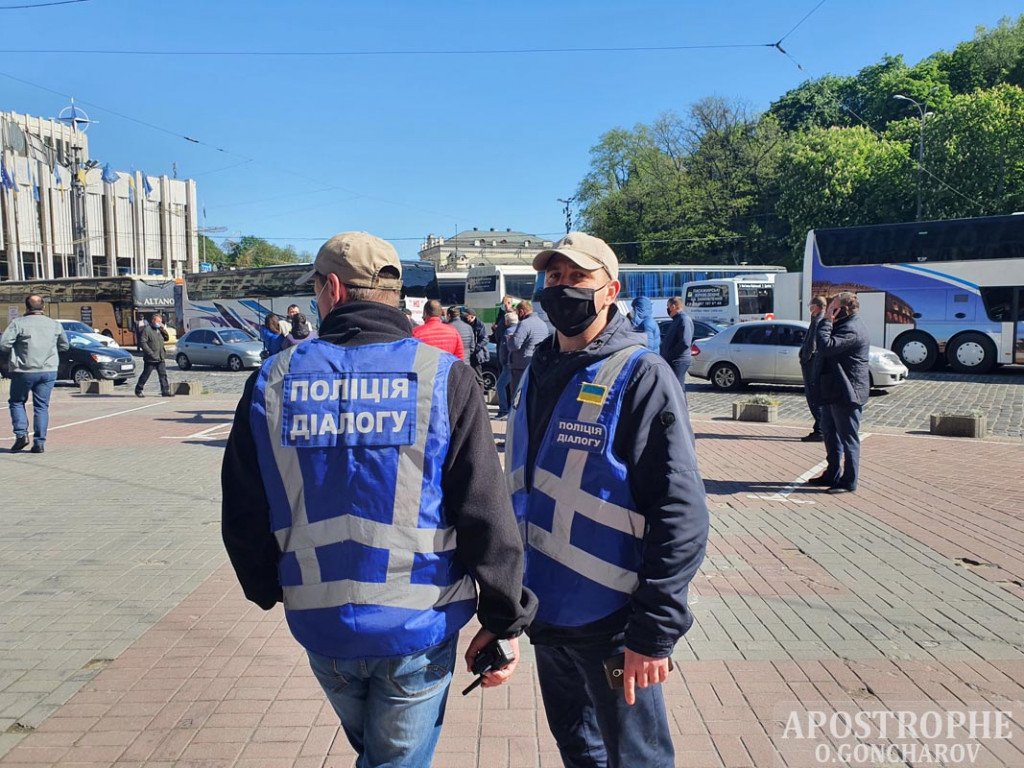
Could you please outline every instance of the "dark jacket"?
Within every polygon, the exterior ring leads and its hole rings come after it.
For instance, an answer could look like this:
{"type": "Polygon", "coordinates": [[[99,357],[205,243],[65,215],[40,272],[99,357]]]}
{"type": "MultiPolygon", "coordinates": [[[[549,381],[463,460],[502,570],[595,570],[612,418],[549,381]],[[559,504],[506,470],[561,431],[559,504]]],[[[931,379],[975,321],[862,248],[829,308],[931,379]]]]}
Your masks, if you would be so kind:
{"type": "MultiPolygon", "coordinates": [[[[520,633],[536,611],[536,596],[522,588],[523,560],[522,542],[508,495],[483,400],[479,396],[474,372],[466,366],[453,365],[449,374],[448,397],[451,420],[451,438],[441,480],[444,507],[457,532],[457,555],[475,578],[480,592],[478,618],[483,626],[500,637],[520,633]]],[[[237,407],[222,466],[222,537],[246,598],[268,610],[283,598],[277,570],[280,552],[270,526],[269,507],[260,473],[250,420],[253,389],[258,371],[249,378],[237,407]]],[[[389,343],[410,337],[409,323],[401,311],[376,303],[352,302],[334,310],[319,327],[320,338],[342,346],[389,343]]]]}
{"type": "Polygon", "coordinates": [[[509,351],[510,368],[514,371],[523,371],[529,366],[537,348],[550,334],[547,326],[542,319],[532,312],[517,324],[512,335],[506,339],[509,351]]]}
{"type": "Polygon", "coordinates": [[[682,364],[688,366],[692,360],[692,353],[691,348],[693,343],[694,327],[692,318],[684,311],[679,311],[672,319],[661,340],[660,354],[668,362],[673,365],[682,364]]]}
{"type": "Polygon", "coordinates": [[[164,344],[169,338],[168,333],[164,327],[156,328],[151,323],[147,323],[142,332],[140,343],[139,345],[142,352],[144,361],[152,363],[163,362],[166,358],[166,352],[164,344]]]}
{"type": "Polygon", "coordinates": [[[472,352],[475,346],[475,335],[472,327],[460,317],[453,318],[455,319],[448,320],[447,325],[455,330],[460,335],[462,342],[465,362],[470,363],[472,352]]]}
{"type": "MultiPolygon", "coordinates": [[[[624,391],[620,421],[613,438],[613,450],[625,462],[638,511],[647,519],[640,585],[626,608],[589,625],[571,628],[534,624],[529,631],[532,642],[549,645],[593,645],[624,640],[627,647],[647,656],[667,657],[680,637],[690,628],[694,619],[687,605],[688,586],[704,557],[709,524],[704,488],[697,464],[692,428],[681,388],[666,361],[651,353],[640,361],[624,391]]],[[[613,308],[608,328],[583,351],[563,354],[558,350],[556,335],[542,343],[535,354],[527,400],[529,435],[527,467],[532,467],[560,394],[578,370],[625,347],[644,343],[644,337],[633,332],[627,320],[613,308]]]]}
{"type": "Polygon", "coordinates": [[[647,348],[656,353],[660,353],[661,339],[660,328],[654,319],[652,305],[649,298],[641,296],[634,299],[631,305],[633,312],[633,328],[636,332],[645,334],[647,348]]]}
{"type": "Polygon", "coordinates": [[[463,316],[463,322],[467,323],[472,329],[474,334],[474,345],[471,353],[467,350],[466,355],[467,362],[471,360],[475,365],[481,365],[490,360],[490,353],[487,347],[488,337],[487,331],[485,326],[478,316],[471,323],[466,316],[463,316]]]}
{"type": "Polygon", "coordinates": [[[823,358],[819,383],[822,403],[845,405],[865,405],[868,401],[870,389],[869,354],[870,340],[867,328],[859,314],[838,319],[835,323],[823,316],[816,329],[817,354],[823,358]]]}
{"type": "Polygon", "coordinates": [[[820,381],[823,364],[823,357],[817,353],[817,328],[821,318],[821,314],[811,317],[809,326],[799,351],[799,357],[806,396],[809,404],[815,406],[821,402],[820,381]]]}

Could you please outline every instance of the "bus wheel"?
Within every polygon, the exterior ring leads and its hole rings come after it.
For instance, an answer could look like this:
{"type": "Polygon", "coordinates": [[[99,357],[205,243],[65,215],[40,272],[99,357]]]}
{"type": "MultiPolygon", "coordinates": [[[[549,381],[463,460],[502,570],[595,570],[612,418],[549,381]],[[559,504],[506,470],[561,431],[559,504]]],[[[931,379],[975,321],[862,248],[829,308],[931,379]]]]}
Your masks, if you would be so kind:
{"type": "Polygon", "coordinates": [[[934,367],[938,359],[939,353],[937,344],[931,336],[921,331],[912,331],[900,336],[893,345],[893,349],[910,371],[928,371],[934,367]]]}
{"type": "Polygon", "coordinates": [[[76,385],[85,382],[92,381],[94,378],[90,370],[83,366],[77,366],[72,372],[71,377],[76,385]]]}
{"type": "Polygon", "coordinates": [[[185,353],[178,353],[176,357],[176,362],[179,369],[184,370],[188,370],[192,367],[192,363],[185,353]]]}
{"type": "Polygon", "coordinates": [[[713,386],[717,389],[728,391],[732,391],[738,389],[741,385],[742,381],[738,369],[730,363],[719,363],[712,368],[710,372],[709,378],[713,386]]]}
{"type": "Polygon", "coordinates": [[[968,332],[955,337],[947,347],[946,354],[949,365],[958,372],[979,374],[991,371],[996,362],[996,349],[990,338],[977,332],[968,332]]]}

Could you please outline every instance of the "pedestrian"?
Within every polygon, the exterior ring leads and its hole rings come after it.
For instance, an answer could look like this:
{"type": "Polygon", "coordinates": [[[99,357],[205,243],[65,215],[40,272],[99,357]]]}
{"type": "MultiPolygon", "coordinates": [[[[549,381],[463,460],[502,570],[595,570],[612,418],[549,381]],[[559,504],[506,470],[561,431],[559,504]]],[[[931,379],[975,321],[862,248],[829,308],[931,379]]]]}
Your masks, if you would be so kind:
{"type": "Polygon", "coordinates": [[[317,338],[317,334],[311,327],[303,314],[299,313],[290,316],[291,327],[291,331],[285,335],[280,348],[285,349],[303,342],[317,338]]]}
{"type": "Polygon", "coordinates": [[[416,326],[413,317],[412,311],[407,308],[403,308],[402,311],[406,318],[409,325],[410,331],[416,326]]]}
{"type": "Polygon", "coordinates": [[[166,356],[165,342],[169,341],[169,335],[164,325],[162,315],[154,312],[142,333],[140,344],[143,357],[143,370],[138,379],[135,386],[135,395],[140,398],[144,397],[144,388],[153,370],[157,371],[162,397],[172,397],[165,364],[166,356]]]}
{"type": "MultiPolygon", "coordinates": [[[[393,246],[367,233],[351,232],[333,236],[319,251],[310,274],[321,319],[319,342],[283,350],[249,379],[237,409],[222,468],[222,529],[225,545],[246,597],[267,611],[282,601],[291,633],[301,645],[362,766],[429,766],[441,727],[455,663],[458,632],[476,614],[482,626],[470,643],[466,663],[498,638],[507,638],[518,657],[518,637],[536,609],[536,597],[522,589],[523,546],[508,496],[500,481],[501,469],[482,399],[476,396],[472,373],[451,355],[412,339],[407,321],[399,308],[402,264],[393,246]]],[[[486,674],[484,686],[499,686],[511,676],[516,664],[486,674]]]]}
{"type": "Polygon", "coordinates": [[[512,394],[511,387],[512,378],[511,373],[511,363],[510,359],[511,351],[507,341],[514,333],[519,320],[517,313],[513,311],[509,311],[504,315],[502,343],[496,345],[498,352],[500,369],[496,384],[499,405],[496,417],[499,420],[507,419],[512,394]]]}
{"type": "MultiPolygon", "coordinates": [[[[294,304],[291,304],[287,307],[286,312],[285,321],[281,325],[281,332],[283,336],[287,336],[291,331],[292,324],[301,311],[298,305],[294,304]]],[[[284,344],[282,342],[282,348],[284,348],[284,344]]]]}
{"type": "Polygon", "coordinates": [[[525,583],[539,598],[538,614],[528,631],[535,650],[540,688],[549,725],[566,766],[673,766],[674,752],[661,684],[667,680],[673,647],[694,621],[687,604],[687,589],[705,554],[709,522],[703,483],[697,467],[692,429],[683,395],[667,362],[645,348],[645,338],[635,332],[614,304],[620,289],[617,257],[603,240],[575,231],[535,257],[533,267],[546,275],[540,303],[557,333],[540,345],[514,399],[510,420],[505,474],[527,545],[525,583]],[[622,690],[609,683],[621,679],[622,690]]]}
{"type": "Polygon", "coordinates": [[[816,328],[816,354],[822,357],[819,382],[821,404],[821,427],[826,449],[827,464],[823,474],[808,481],[812,485],[829,487],[829,493],[844,493],[856,491],[858,485],[860,444],[859,427],[863,407],[868,401],[870,390],[869,354],[870,338],[866,325],[859,314],[859,299],[853,292],[841,292],[829,304],[816,328]]]}
{"type": "Polygon", "coordinates": [[[813,425],[810,433],[800,439],[804,442],[823,442],[820,421],[821,409],[819,385],[822,358],[817,353],[817,327],[827,303],[825,297],[817,296],[809,301],[810,324],[800,348],[799,355],[806,400],[813,419],[813,425]]]}
{"type": "Polygon", "coordinates": [[[519,320],[514,332],[507,340],[511,372],[510,390],[514,394],[518,387],[523,374],[532,361],[537,346],[550,336],[549,329],[542,319],[533,312],[532,302],[523,300],[518,303],[516,310],[519,320]]]}
{"type": "Polygon", "coordinates": [[[475,339],[474,332],[471,326],[462,319],[461,308],[454,305],[447,309],[447,326],[455,330],[461,339],[463,352],[463,358],[468,364],[470,355],[475,345],[475,339]]]}
{"type": "Polygon", "coordinates": [[[647,340],[647,348],[656,353],[660,353],[661,339],[660,329],[653,316],[653,308],[650,299],[644,296],[635,297],[631,304],[633,312],[632,324],[634,330],[645,335],[647,340]]]}
{"type": "Polygon", "coordinates": [[[441,318],[444,314],[444,310],[439,300],[431,299],[426,302],[423,309],[423,324],[416,327],[412,330],[413,337],[420,341],[452,354],[460,360],[465,360],[465,355],[461,336],[457,330],[449,325],[441,322],[441,318]]]}
{"type": "Polygon", "coordinates": [[[265,316],[263,325],[260,330],[260,338],[264,346],[263,355],[263,360],[277,353],[281,350],[284,339],[281,327],[280,320],[276,314],[269,313],[265,316]]]}
{"type": "Polygon", "coordinates": [[[29,445],[26,403],[31,392],[33,411],[33,432],[32,453],[44,453],[47,436],[49,400],[56,380],[59,363],[59,353],[68,350],[70,346],[62,325],[43,314],[45,305],[41,295],[33,294],[25,298],[26,313],[21,317],[13,319],[0,337],[0,356],[9,357],[7,368],[11,379],[8,404],[15,441],[10,452],[20,452],[29,445]]]}
{"type": "Polygon", "coordinates": [[[470,351],[466,350],[466,359],[473,369],[476,375],[478,383],[482,392],[484,387],[483,378],[483,367],[490,359],[490,353],[488,349],[488,334],[483,323],[472,309],[467,308],[463,318],[464,322],[469,325],[473,332],[473,345],[470,351]]]}
{"type": "Polygon", "coordinates": [[[676,296],[667,300],[667,312],[671,319],[670,323],[661,341],[660,355],[668,362],[685,394],[686,374],[692,361],[692,348],[694,332],[694,326],[692,318],[685,312],[682,297],[676,296]]]}

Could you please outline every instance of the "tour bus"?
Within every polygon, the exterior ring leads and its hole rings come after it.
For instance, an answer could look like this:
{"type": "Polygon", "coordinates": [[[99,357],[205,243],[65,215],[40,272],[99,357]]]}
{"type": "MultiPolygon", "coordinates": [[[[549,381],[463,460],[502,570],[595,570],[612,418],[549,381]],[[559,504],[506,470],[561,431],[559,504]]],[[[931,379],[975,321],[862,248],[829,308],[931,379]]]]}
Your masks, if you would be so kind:
{"type": "MultiPolygon", "coordinates": [[[[620,309],[625,312],[629,311],[632,299],[643,295],[652,300],[654,319],[661,320],[668,318],[667,299],[683,295],[686,285],[698,281],[718,280],[749,275],[758,275],[761,282],[769,282],[778,274],[787,272],[785,267],[760,265],[651,265],[619,264],[619,280],[621,287],[619,302],[620,309]]],[[[540,272],[536,278],[535,291],[539,292],[544,286],[544,275],[540,272]]]]}
{"type": "Polygon", "coordinates": [[[803,297],[819,295],[830,297],[842,291],[856,291],[873,344],[893,350],[910,370],[926,371],[943,361],[958,372],[985,373],[998,364],[1024,364],[1024,215],[1003,215],[987,217],[810,230],[805,241],[803,297]]]}
{"type": "Polygon", "coordinates": [[[463,305],[465,302],[465,292],[467,272],[438,272],[437,276],[439,292],[439,298],[442,304],[446,307],[454,305],[463,305]]]}
{"type": "Polygon", "coordinates": [[[537,272],[529,265],[495,265],[487,264],[472,266],[467,273],[465,293],[465,305],[476,313],[479,319],[485,323],[493,323],[497,317],[497,309],[505,295],[510,295],[517,301],[534,297],[537,272]]]}
{"type": "Polygon", "coordinates": [[[44,298],[46,314],[56,319],[80,321],[96,332],[113,339],[119,346],[136,346],[136,325],[155,311],[160,311],[171,336],[168,345],[175,344],[174,330],[177,324],[175,304],[175,278],[124,275],[108,277],[82,277],[26,281],[0,281],[0,331],[11,321],[25,312],[25,296],[36,293],[44,298]]]}
{"type": "Polygon", "coordinates": [[[762,273],[721,279],[695,281],[686,284],[681,294],[686,312],[695,320],[726,325],[774,317],[774,274],[762,273]]]}
{"type": "MultiPolygon", "coordinates": [[[[233,327],[257,333],[266,315],[272,313],[285,317],[289,305],[296,304],[313,328],[319,328],[319,318],[312,282],[296,286],[296,280],[309,271],[312,264],[289,264],[268,267],[237,269],[222,269],[217,271],[187,274],[177,296],[182,320],[182,332],[204,327],[233,327]]],[[[436,270],[431,263],[419,261],[402,261],[402,298],[416,320],[421,318],[423,304],[430,298],[437,298],[439,294],[436,270]]]]}

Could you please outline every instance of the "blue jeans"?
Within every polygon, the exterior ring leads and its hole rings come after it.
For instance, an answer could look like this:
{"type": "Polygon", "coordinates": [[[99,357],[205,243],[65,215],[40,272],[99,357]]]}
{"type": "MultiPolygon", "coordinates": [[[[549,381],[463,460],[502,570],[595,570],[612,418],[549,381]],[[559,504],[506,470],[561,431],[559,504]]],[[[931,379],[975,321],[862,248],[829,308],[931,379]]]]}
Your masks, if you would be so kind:
{"type": "Polygon", "coordinates": [[[840,486],[855,490],[857,486],[859,473],[859,455],[860,449],[859,426],[862,409],[860,405],[827,404],[820,407],[821,427],[826,449],[827,464],[824,475],[833,487],[840,486]]]}
{"type": "Polygon", "coordinates": [[[48,409],[49,401],[57,376],[56,371],[44,372],[15,372],[12,376],[9,398],[9,408],[13,431],[16,437],[26,437],[28,430],[28,420],[25,406],[29,393],[32,393],[34,442],[41,445],[45,443],[48,423],[48,409]]]}
{"type": "Polygon", "coordinates": [[[674,765],[674,752],[661,684],[636,690],[636,703],[632,706],[626,705],[623,690],[611,690],[604,672],[603,661],[623,651],[622,645],[581,648],[537,645],[535,649],[539,682],[549,726],[559,748],[565,768],[669,768],[674,765]]]}
{"type": "Polygon", "coordinates": [[[690,361],[674,361],[670,363],[670,365],[685,395],[686,387],[686,376],[688,369],[690,366],[690,361]]]}
{"type": "Polygon", "coordinates": [[[440,644],[419,652],[404,656],[355,659],[335,659],[307,651],[312,669],[339,717],[348,740],[358,754],[356,768],[417,768],[430,765],[443,722],[447,697],[456,658],[458,633],[440,644]]]}
{"type": "Polygon", "coordinates": [[[509,390],[511,382],[511,369],[507,366],[503,366],[496,381],[496,385],[498,401],[498,416],[507,416],[510,408],[510,394],[509,390]]]}

